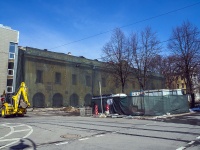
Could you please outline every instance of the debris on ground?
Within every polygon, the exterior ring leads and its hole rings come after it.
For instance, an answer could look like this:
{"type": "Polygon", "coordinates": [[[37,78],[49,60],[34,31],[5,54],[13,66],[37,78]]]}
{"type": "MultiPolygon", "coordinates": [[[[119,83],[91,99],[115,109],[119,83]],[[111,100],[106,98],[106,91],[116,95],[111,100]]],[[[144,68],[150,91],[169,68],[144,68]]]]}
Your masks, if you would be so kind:
{"type": "Polygon", "coordinates": [[[77,108],[71,106],[67,106],[69,107],[65,107],[60,110],[63,111],[69,115],[78,116],[80,115],[80,110],[81,109],[77,108]]]}

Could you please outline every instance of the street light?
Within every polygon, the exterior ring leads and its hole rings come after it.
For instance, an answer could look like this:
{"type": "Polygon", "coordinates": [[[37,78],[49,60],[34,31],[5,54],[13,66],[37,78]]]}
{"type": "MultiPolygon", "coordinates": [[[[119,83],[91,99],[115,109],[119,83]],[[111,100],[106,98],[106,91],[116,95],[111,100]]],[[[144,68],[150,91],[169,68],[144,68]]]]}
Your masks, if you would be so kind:
{"type": "Polygon", "coordinates": [[[103,113],[103,104],[102,99],[101,86],[101,82],[99,80],[99,85],[100,93],[101,101],[101,105],[102,115],[103,113]]]}

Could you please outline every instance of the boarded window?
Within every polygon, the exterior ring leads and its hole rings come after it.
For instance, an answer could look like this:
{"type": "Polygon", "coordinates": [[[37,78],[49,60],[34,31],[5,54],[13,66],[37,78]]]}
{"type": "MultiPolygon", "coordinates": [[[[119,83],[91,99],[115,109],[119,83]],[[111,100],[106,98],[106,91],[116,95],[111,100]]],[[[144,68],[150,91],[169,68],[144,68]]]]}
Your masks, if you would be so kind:
{"type": "Polygon", "coordinates": [[[57,72],[55,74],[55,82],[56,84],[60,84],[61,82],[61,73],[57,72]]]}
{"type": "Polygon", "coordinates": [[[87,75],[86,78],[86,86],[91,86],[91,77],[87,75]]]}
{"type": "Polygon", "coordinates": [[[72,84],[75,85],[77,84],[77,78],[76,74],[72,74],[72,84]]]}
{"type": "Polygon", "coordinates": [[[43,71],[41,70],[37,70],[36,73],[36,83],[42,83],[43,81],[43,71]]]}

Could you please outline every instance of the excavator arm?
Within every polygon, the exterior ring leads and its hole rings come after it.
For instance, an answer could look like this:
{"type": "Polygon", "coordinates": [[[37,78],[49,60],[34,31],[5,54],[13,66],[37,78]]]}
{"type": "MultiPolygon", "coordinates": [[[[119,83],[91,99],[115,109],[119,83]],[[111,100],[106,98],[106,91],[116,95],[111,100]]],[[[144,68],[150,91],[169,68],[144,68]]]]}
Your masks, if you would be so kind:
{"type": "Polygon", "coordinates": [[[19,108],[24,108],[24,109],[30,106],[30,104],[28,98],[28,90],[24,82],[22,82],[16,94],[12,96],[14,111],[14,113],[18,112],[19,108]]]}

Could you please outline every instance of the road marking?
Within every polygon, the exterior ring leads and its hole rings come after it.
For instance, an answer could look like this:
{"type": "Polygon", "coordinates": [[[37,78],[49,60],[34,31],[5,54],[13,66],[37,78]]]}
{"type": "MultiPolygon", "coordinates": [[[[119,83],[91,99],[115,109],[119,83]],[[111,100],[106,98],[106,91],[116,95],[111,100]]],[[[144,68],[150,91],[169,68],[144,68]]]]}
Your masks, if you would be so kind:
{"type": "Polygon", "coordinates": [[[17,130],[12,132],[16,132],[14,133],[19,132],[29,131],[31,129],[26,129],[24,130],[17,130]]]}
{"type": "Polygon", "coordinates": [[[25,125],[23,124],[19,125],[13,126],[11,127],[20,127],[25,125]]]}
{"type": "Polygon", "coordinates": [[[177,149],[175,150],[183,150],[187,147],[181,147],[177,149]]]}
{"type": "Polygon", "coordinates": [[[99,137],[106,136],[102,134],[101,135],[97,135],[94,137],[99,137]]]}
{"type": "Polygon", "coordinates": [[[0,139],[2,139],[12,134],[14,130],[14,128],[12,128],[9,126],[7,126],[8,122],[7,124],[2,124],[2,126],[5,126],[10,128],[10,132],[2,137],[0,139]]]}
{"type": "Polygon", "coordinates": [[[196,138],[196,139],[200,139],[200,136],[199,136],[197,137],[196,138]]]}
{"type": "Polygon", "coordinates": [[[79,141],[88,140],[90,138],[81,138],[83,139],[79,139],[79,141]]]}
{"type": "MultiPolygon", "coordinates": [[[[9,128],[10,128],[10,132],[4,136],[2,137],[0,137],[0,142],[9,141],[14,141],[10,143],[0,147],[0,149],[3,149],[20,141],[20,139],[26,138],[32,134],[33,130],[31,126],[25,124],[15,123],[6,123],[1,125],[9,128]],[[29,131],[28,134],[23,137],[18,138],[4,139],[7,137],[13,134],[14,132],[15,134],[14,127],[18,127],[19,126],[24,126],[30,128],[26,130],[29,131]],[[16,125],[17,124],[19,125],[16,125]]],[[[23,132],[25,131],[20,130],[23,132]]]]}
{"type": "Polygon", "coordinates": [[[196,141],[190,141],[192,142],[188,143],[190,145],[194,143],[196,141]]]}
{"type": "Polygon", "coordinates": [[[0,142],[15,141],[18,140],[22,139],[20,138],[14,138],[10,139],[4,139],[0,140],[0,142]]]}
{"type": "Polygon", "coordinates": [[[59,143],[54,144],[56,145],[59,145],[68,144],[68,142],[63,142],[59,143]]]}
{"type": "Polygon", "coordinates": [[[36,150],[32,148],[27,148],[29,149],[25,149],[28,150],[36,150]]]}

